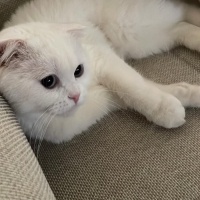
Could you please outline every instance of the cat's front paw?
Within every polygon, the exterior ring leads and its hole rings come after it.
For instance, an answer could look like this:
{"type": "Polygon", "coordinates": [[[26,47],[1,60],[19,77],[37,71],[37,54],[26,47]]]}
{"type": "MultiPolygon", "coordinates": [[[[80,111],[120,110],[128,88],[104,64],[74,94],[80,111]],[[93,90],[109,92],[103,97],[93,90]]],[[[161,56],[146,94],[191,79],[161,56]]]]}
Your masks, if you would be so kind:
{"type": "Polygon", "coordinates": [[[185,122],[185,110],[180,101],[174,97],[170,95],[164,95],[162,99],[162,100],[158,106],[158,108],[153,112],[153,116],[152,121],[158,125],[167,128],[176,128],[184,124],[185,122]]]}

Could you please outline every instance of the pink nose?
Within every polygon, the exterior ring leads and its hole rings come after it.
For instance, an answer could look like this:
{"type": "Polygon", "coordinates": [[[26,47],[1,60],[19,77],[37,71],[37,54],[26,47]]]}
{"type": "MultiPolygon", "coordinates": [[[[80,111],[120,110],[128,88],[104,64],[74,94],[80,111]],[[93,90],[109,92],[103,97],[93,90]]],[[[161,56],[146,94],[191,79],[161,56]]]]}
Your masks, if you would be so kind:
{"type": "Polygon", "coordinates": [[[72,100],[76,103],[78,102],[80,95],[79,93],[74,95],[69,95],[68,98],[72,100]]]}

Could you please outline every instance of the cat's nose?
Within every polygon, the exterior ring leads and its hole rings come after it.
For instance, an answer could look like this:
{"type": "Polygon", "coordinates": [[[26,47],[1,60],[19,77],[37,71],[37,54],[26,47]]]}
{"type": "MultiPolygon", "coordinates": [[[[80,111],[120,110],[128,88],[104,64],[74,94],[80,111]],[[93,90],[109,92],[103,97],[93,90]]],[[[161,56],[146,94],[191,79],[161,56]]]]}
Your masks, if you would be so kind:
{"type": "Polygon", "coordinates": [[[80,93],[76,94],[70,95],[67,97],[72,100],[76,103],[78,102],[80,95],[80,93]]]}

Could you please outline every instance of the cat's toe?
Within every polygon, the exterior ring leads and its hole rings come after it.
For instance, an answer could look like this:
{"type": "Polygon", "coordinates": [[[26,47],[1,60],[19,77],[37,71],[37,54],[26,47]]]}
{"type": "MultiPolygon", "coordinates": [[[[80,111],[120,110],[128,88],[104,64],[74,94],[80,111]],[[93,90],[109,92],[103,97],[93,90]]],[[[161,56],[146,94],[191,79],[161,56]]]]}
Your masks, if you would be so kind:
{"type": "Polygon", "coordinates": [[[167,98],[165,97],[162,102],[159,106],[159,108],[156,112],[153,120],[156,124],[165,128],[176,128],[184,124],[185,122],[185,110],[180,101],[172,96],[167,96],[167,98]]]}

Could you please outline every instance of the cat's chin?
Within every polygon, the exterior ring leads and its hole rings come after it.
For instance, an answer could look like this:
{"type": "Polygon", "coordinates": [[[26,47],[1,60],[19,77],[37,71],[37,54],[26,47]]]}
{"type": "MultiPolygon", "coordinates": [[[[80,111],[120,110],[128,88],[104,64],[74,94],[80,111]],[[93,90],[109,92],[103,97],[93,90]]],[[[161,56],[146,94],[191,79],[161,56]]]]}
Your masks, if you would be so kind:
{"type": "Polygon", "coordinates": [[[81,104],[79,104],[73,107],[69,110],[65,112],[57,114],[58,117],[63,117],[64,118],[72,116],[77,110],[81,104]]]}

